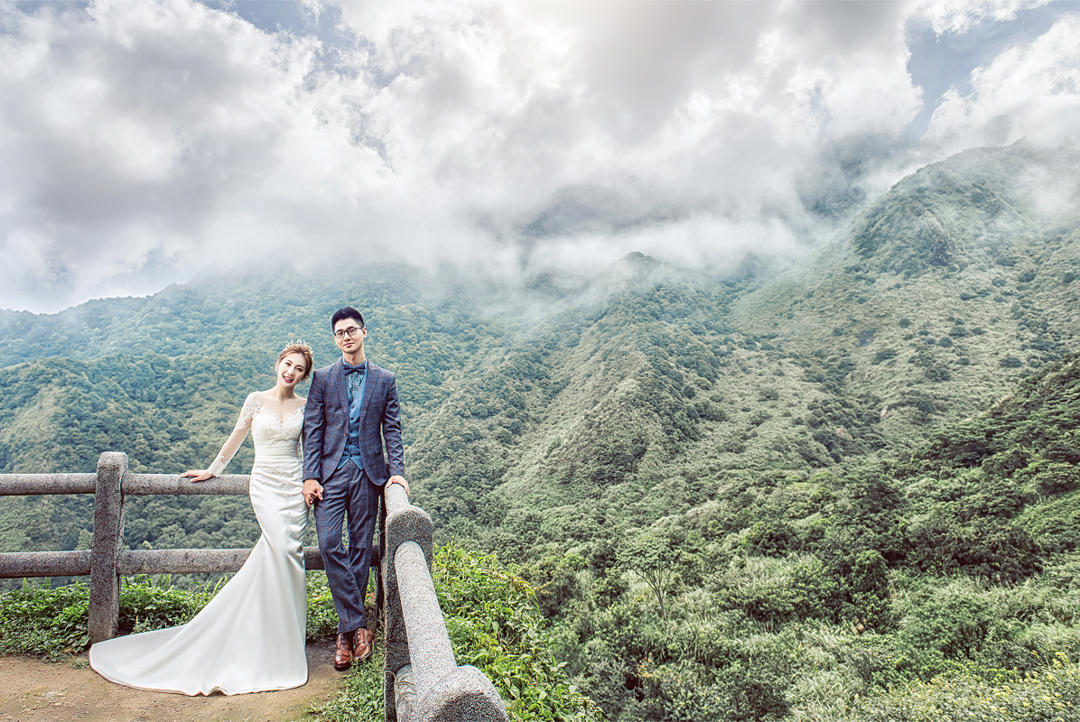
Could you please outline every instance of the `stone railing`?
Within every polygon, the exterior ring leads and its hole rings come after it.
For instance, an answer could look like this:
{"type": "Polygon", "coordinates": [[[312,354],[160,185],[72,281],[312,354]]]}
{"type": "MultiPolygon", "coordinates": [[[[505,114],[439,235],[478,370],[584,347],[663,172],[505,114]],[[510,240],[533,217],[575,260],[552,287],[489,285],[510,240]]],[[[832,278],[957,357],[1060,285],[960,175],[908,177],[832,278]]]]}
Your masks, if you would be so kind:
{"type": "MultiPolygon", "coordinates": [[[[432,554],[432,527],[429,515],[409,503],[402,487],[392,485],[384,495],[386,519],[380,534],[380,599],[386,640],[385,719],[401,722],[448,722],[452,720],[507,720],[504,704],[488,679],[473,666],[456,666],[430,574],[432,554]],[[389,593],[383,604],[383,587],[389,593]]],[[[249,476],[227,475],[196,483],[175,475],[129,473],[127,454],[116,452],[101,453],[95,474],[0,474],[0,496],[91,493],[95,495],[93,532],[90,550],[0,552],[0,578],[63,576],[91,576],[88,630],[91,643],[115,637],[118,625],[120,577],[133,574],[234,572],[242,566],[251,549],[204,549],[122,550],[124,496],[159,494],[247,495],[249,476]]],[[[303,548],[306,569],[324,569],[322,558],[316,546],[303,548]]]]}
{"type": "Polygon", "coordinates": [[[385,697],[385,719],[406,722],[412,720],[475,720],[484,722],[507,719],[504,704],[488,678],[475,667],[456,664],[431,577],[430,566],[433,553],[431,518],[421,509],[410,504],[401,486],[391,485],[385,491],[386,516],[381,570],[387,586],[384,625],[386,650],[385,697]]]}

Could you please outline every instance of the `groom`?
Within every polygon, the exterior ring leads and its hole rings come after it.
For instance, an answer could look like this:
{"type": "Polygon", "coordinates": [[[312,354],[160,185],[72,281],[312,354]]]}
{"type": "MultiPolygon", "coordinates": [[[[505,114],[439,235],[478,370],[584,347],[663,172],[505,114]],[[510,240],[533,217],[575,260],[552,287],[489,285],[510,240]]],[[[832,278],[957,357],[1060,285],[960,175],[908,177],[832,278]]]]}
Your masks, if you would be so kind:
{"type": "Polygon", "coordinates": [[[361,313],[350,306],[337,310],[330,319],[335,342],[342,352],[342,359],[313,373],[304,416],[303,466],[305,479],[302,491],[307,505],[313,506],[319,544],[339,622],[334,664],[337,670],[347,669],[354,658],[362,663],[372,655],[374,634],[368,627],[364,604],[370,567],[372,538],[383,485],[397,483],[409,490],[405,480],[399,408],[394,374],[365,361],[364,341],[367,333],[361,313]],[[343,517],[348,516],[349,550],[342,544],[343,517]]]}

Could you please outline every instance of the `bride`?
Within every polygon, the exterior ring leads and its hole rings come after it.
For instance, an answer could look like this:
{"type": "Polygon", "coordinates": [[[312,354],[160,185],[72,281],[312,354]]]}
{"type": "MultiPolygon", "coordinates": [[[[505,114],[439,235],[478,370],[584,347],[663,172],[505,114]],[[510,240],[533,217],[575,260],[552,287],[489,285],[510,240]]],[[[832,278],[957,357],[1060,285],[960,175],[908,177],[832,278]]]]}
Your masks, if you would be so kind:
{"type": "Polygon", "coordinates": [[[313,362],[310,346],[292,342],[279,353],[275,388],[247,395],[236,425],[209,469],[183,473],[194,482],[203,481],[221,473],[251,429],[256,456],[251,470],[249,496],[263,534],[242,567],[200,612],[186,625],[115,638],[94,644],[89,653],[90,666],[108,680],[133,687],[195,695],[220,691],[227,695],[290,688],[307,683],[306,643],[306,589],[302,542],[308,511],[301,493],[302,469],[299,448],[305,399],[294,394],[296,385],[309,375],[313,362]]]}

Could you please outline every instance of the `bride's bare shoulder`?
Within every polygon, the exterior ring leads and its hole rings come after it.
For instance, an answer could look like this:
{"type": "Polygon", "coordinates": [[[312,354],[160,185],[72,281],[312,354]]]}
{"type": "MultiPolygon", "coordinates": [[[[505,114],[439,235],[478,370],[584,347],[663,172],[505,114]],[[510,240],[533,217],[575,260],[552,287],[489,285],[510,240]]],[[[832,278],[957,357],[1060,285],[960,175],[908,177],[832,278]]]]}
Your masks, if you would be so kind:
{"type": "Polygon", "coordinates": [[[260,407],[266,404],[266,403],[270,397],[270,391],[261,391],[257,390],[250,393],[245,402],[255,407],[260,407]]]}

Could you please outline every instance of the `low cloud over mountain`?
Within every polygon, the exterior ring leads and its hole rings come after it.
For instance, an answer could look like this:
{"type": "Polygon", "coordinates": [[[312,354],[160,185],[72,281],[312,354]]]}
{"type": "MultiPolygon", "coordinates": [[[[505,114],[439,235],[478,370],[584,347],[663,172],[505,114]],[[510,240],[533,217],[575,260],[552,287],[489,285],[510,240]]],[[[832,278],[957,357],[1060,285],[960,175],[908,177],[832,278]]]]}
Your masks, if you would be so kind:
{"type": "Polygon", "coordinates": [[[270,264],[334,272],[375,259],[508,276],[546,268],[596,264],[638,250],[680,263],[715,265],[737,262],[746,250],[781,256],[799,252],[830,231],[855,208],[919,165],[972,145],[1068,141],[1080,102],[1080,57],[1072,44],[1080,18],[1076,5],[917,3],[788,4],[738,3],[329,3],[201,3],[185,0],[135,5],[104,0],[90,4],[0,3],[0,251],[0,307],[55,310],[94,296],[143,293],[223,269],[270,264]]]}

